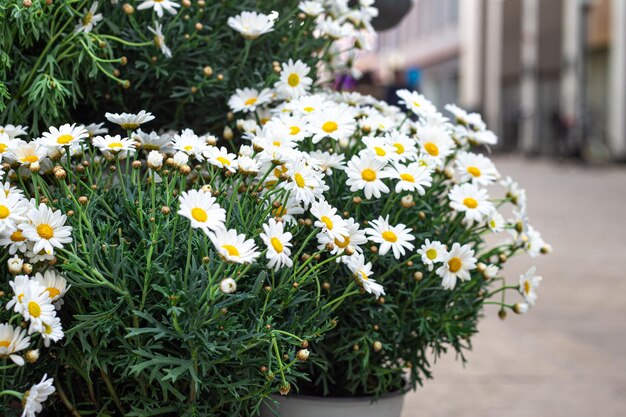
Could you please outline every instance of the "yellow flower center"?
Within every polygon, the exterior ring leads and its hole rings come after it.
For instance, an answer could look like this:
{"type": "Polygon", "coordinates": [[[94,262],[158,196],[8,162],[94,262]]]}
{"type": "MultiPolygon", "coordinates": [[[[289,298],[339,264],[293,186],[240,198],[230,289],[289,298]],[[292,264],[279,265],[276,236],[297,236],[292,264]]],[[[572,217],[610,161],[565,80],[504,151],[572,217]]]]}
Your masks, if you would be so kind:
{"type": "Polygon", "coordinates": [[[330,134],[332,133],[338,129],[338,125],[336,122],[332,121],[328,121],[323,124],[322,128],[326,133],[330,134]]]}
{"type": "Polygon", "coordinates": [[[12,233],[10,237],[11,241],[16,242],[22,242],[26,240],[26,239],[23,235],[21,230],[16,230],[16,231],[12,233]]]}
{"type": "Polygon", "coordinates": [[[481,176],[481,170],[474,166],[471,166],[467,168],[467,172],[474,177],[478,177],[481,176]]]}
{"type": "Polygon", "coordinates": [[[294,176],[294,179],[296,183],[299,188],[304,188],[305,186],[305,182],[304,178],[300,173],[296,173],[294,176]]]}
{"type": "Polygon", "coordinates": [[[333,222],[332,221],[329,217],[325,216],[322,216],[320,220],[324,223],[327,228],[327,229],[332,230],[334,226],[333,222]]]}
{"type": "Polygon", "coordinates": [[[281,205],[273,210],[273,213],[275,217],[280,217],[284,216],[287,212],[287,210],[281,205]]]}
{"type": "Polygon", "coordinates": [[[221,156],[216,158],[218,161],[224,165],[229,166],[231,165],[231,162],[227,159],[221,156]]]}
{"type": "Polygon", "coordinates": [[[366,273],[360,270],[359,269],[359,273],[360,275],[362,280],[366,280],[367,281],[369,279],[366,273]]]}
{"type": "Polygon", "coordinates": [[[497,225],[495,220],[490,220],[489,224],[491,228],[496,228],[497,225]]]}
{"type": "Polygon", "coordinates": [[[284,248],[283,245],[280,240],[276,237],[272,237],[270,240],[272,246],[277,253],[282,253],[284,248]]]}
{"type": "Polygon", "coordinates": [[[236,257],[240,256],[240,254],[238,250],[235,246],[231,245],[222,245],[222,248],[227,251],[229,256],[233,257],[236,256],[236,257]]]}
{"type": "Polygon", "coordinates": [[[373,170],[369,168],[367,168],[363,170],[361,175],[363,180],[364,180],[368,182],[372,182],[376,180],[377,179],[376,172],[373,170]]]}
{"type": "Polygon", "coordinates": [[[51,239],[54,235],[54,231],[53,229],[50,225],[43,223],[39,225],[38,225],[36,229],[37,232],[39,236],[43,239],[51,239]]]}
{"type": "Polygon", "coordinates": [[[272,144],[277,147],[280,147],[281,145],[282,144],[278,141],[273,141],[272,144]]]}
{"type": "Polygon", "coordinates": [[[87,26],[92,20],[93,19],[93,15],[91,12],[87,12],[84,17],[82,21],[83,25],[83,26],[87,26]]]}
{"type": "Polygon", "coordinates": [[[17,297],[19,302],[21,303],[23,299],[24,295],[24,293],[20,293],[17,297]]]}
{"type": "Polygon", "coordinates": [[[207,212],[203,209],[198,207],[194,207],[191,211],[191,215],[193,219],[197,221],[202,223],[207,221],[208,217],[207,212]]]}
{"type": "Polygon", "coordinates": [[[66,134],[59,136],[57,139],[57,143],[63,145],[65,145],[72,141],[74,138],[73,136],[68,134],[66,134]]]}
{"type": "Polygon", "coordinates": [[[531,285],[529,281],[527,280],[525,281],[524,282],[524,292],[525,294],[529,294],[531,289],[531,285]]]}
{"type": "Polygon", "coordinates": [[[243,103],[247,106],[250,106],[255,104],[257,102],[257,98],[256,97],[252,97],[248,99],[243,103]]]}
{"type": "Polygon", "coordinates": [[[57,288],[53,287],[49,287],[45,290],[48,291],[49,295],[50,298],[53,299],[58,296],[60,295],[60,291],[57,288]]]}
{"type": "Polygon", "coordinates": [[[471,209],[475,209],[478,205],[478,203],[474,198],[468,197],[463,200],[463,204],[468,208],[471,209]]]}
{"type": "Polygon", "coordinates": [[[405,149],[403,145],[399,143],[396,143],[392,145],[396,148],[396,153],[399,154],[403,154],[405,151],[405,149]]]}
{"type": "Polygon", "coordinates": [[[343,241],[340,240],[336,238],[334,240],[335,245],[343,249],[347,247],[350,243],[350,237],[348,236],[341,236],[343,237],[343,241]]]}
{"type": "Polygon", "coordinates": [[[401,175],[400,173],[400,178],[405,181],[409,182],[414,183],[415,181],[414,177],[410,174],[406,173],[402,173],[401,175]]]}
{"type": "Polygon", "coordinates": [[[2,143],[0,143],[0,153],[5,153],[8,148],[8,146],[6,144],[2,143]]]}
{"type": "Polygon", "coordinates": [[[108,143],[108,148],[113,149],[118,149],[123,147],[123,144],[120,142],[113,142],[109,144],[108,143]]]}
{"type": "Polygon", "coordinates": [[[50,325],[43,323],[44,331],[44,333],[49,334],[47,335],[51,334],[53,329],[52,328],[50,325]]]}
{"type": "Polygon", "coordinates": [[[3,205],[0,205],[0,219],[4,219],[8,217],[10,215],[10,211],[8,207],[3,205]]]}
{"type": "Polygon", "coordinates": [[[412,103],[414,106],[419,108],[420,107],[421,107],[420,103],[416,101],[412,101],[414,102],[412,103]]]}
{"type": "Polygon", "coordinates": [[[384,231],[382,234],[383,239],[387,240],[386,241],[394,243],[395,242],[398,240],[397,235],[392,231],[384,231]]]}
{"type": "Polygon", "coordinates": [[[308,107],[304,107],[303,110],[308,113],[309,113],[315,110],[313,107],[307,106],[308,107]]]}
{"type": "Polygon", "coordinates": [[[38,303],[34,301],[30,301],[28,304],[28,311],[31,317],[38,318],[40,317],[41,313],[41,308],[38,303]]]}
{"type": "Polygon", "coordinates": [[[452,257],[448,262],[449,271],[453,273],[454,273],[458,272],[461,268],[462,267],[462,263],[461,259],[457,257],[452,257]]]}
{"type": "Polygon", "coordinates": [[[377,156],[381,156],[381,157],[386,155],[386,151],[383,148],[379,147],[375,147],[375,152],[377,156]]]}
{"type": "Polygon", "coordinates": [[[429,142],[424,145],[424,149],[432,156],[438,156],[439,154],[439,150],[437,146],[434,143],[430,142],[429,142]]]}
{"type": "Polygon", "coordinates": [[[295,87],[299,85],[300,81],[300,78],[298,74],[294,73],[293,73],[289,75],[288,79],[288,83],[291,87],[295,87]]]}
{"type": "Polygon", "coordinates": [[[24,156],[21,160],[21,162],[26,163],[33,163],[38,161],[39,160],[38,156],[34,155],[26,155],[28,156],[24,156]]]}
{"type": "Polygon", "coordinates": [[[437,252],[436,250],[431,248],[426,251],[426,255],[428,259],[432,261],[433,260],[437,257],[437,252]]]}
{"type": "Polygon", "coordinates": [[[10,344],[10,341],[6,340],[1,340],[0,343],[0,347],[8,348],[10,344]]]}
{"type": "Polygon", "coordinates": [[[122,129],[129,130],[133,130],[139,127],[140,125],[139,123],[127,122],[123,123],[121,123],[120,126],[122,129]]]}
{"type": "Polygon", "coordinates": [[[189,152],[193,149],[193,146],[191,145],[186,145],[188,146],[184,146],[183,149],[184,151],[189,152]]]}
{"type": "Polygon", "coordinates": [[[297,126],[291,126],[290,129],[290,135],[297,135],[302,130],[297,126]]]}

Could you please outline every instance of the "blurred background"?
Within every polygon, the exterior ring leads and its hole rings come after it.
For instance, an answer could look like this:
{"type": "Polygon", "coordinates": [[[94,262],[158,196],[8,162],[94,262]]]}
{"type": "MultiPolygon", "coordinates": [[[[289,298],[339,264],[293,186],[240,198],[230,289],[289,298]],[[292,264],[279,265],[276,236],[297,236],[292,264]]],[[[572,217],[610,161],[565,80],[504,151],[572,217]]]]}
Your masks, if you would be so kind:
{"type": "Polygon", "coordinates": [[[398,25],[379,34],[374,52],[361,56],[357,63],[364,76],[350,87],[396,103],[395,91],[403,87],[418,90],[439,106],[452,102],[481,113],[491,129],[497,133],[501,142],[490,152],[502,175],[511,175],[527,189],[529,218],[555,250],[551,255],[533,259],[522,256],[508,262],[505,274],[512,285],[533,262],[544,279],[538,291],[539,301],[527,316],[512,316],[500,321],[496,308],[488,308],[465,367],[452,355],[447,355],[434,365],[434,379],[407,396],[403,417],[557,417],[626,417],[626,274],[626,112],[626,0],[377,0],[375,5],[382,9],[377,25],[398,25]],[[408,11],[399,22],[397,17],[406,7],[408,11]]]}
{"type": "MultiPolygon", "coordinates": [[[[400,88],[411,88],[421,92],[439,106],[449,103],[457,103],[466,109],[480,112],[489,125],[500,137],[499,151],[599,161],[626,161],[626,0],[414,0],[412,7],[397,26],[380,34],[374,52],[361,57],[356,66],[365,74],[355,89],[397,102],[394,91],[400,88]]],[[[403,0],[378,0],[375,4],[381,8],[381,20],[391,12],[383,10],[385,5],[391,9],[402,7],[403,0]]]]}

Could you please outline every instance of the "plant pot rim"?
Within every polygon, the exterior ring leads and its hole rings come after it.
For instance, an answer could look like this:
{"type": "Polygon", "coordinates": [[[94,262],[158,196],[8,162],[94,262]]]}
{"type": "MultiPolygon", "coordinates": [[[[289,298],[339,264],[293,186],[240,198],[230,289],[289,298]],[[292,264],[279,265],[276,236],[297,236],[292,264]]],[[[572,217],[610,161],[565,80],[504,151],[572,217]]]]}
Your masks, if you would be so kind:
{"type": "Polygon", "coordinates": [[[395,398],[406,394],[406,390],[397,390],[378,397],[370,396],[339,397],[327,396],[306,395],[302,394],[291,394],[287,396],[277,395],[273,395],[271,396],[283,400],[296,399],[301,401],[314,402],[318,402],[321,400],[339,403],[352,403],[375,402],[383,400],[395,398]]]}

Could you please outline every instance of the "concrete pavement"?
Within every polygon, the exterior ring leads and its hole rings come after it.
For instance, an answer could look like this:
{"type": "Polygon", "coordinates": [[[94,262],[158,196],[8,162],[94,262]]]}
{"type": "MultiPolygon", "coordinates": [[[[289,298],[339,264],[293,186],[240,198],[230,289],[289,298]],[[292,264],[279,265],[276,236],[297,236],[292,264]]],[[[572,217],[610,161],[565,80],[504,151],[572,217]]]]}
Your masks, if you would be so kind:
{"type": "Polygon", "coordinates": [[[520,158],[497,158],[496,163],[502,175],[511,175],[528,191],[530,221],[554,247],[554,254],[532,260],[524,255],[509,262],[505,272],[511,283],[534,261],[543,280],[538,290],[538,303],[527,316],[509,315],[506,321],[499,321],[495,305],[487,309],[487,316],[480,325],[480,332],[474,339],[474,350],[468,354],[469,364],[464,368],[450,354],[434,366],[434,380],[426,381],[425,386],[407,397],[402,417],[626,417],[626,167],[586,167],[570,163],[562,164],[546,160],[528,160],[520,158]]]}

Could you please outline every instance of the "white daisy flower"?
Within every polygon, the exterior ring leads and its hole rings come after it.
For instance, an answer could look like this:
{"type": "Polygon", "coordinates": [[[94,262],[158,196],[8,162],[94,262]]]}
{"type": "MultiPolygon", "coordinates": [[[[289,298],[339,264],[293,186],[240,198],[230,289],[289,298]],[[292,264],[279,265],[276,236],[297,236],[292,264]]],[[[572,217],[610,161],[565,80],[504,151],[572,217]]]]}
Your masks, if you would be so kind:
{"type": "Polygon", "coordinates": [[[64,335],[60,318],[55,316],[52,321],[48,323],[43,323],[43,329],[40,333],[41,337],[43,338],[45,347],[49,347],[52,342],[57,342],[62,339],[63,339],[64,335]]]}
{"type": "Polygon", "coordinates": [[[319,1],[301,1],[298,7],[301,11],[311,17],[315,17],[319,15],[325,11],[322,5],[319,1]]]}
{"type": "Polygon", "coordinates": [[[505,225],[505,221],[503,217],[499,212],[495,211],[494,211],[487,221],[487,225],[490,230],[495,233],[498,233],[504,230],[505,225]]]}
{"type": "Polygon", "coordinates": [[[275,218],[279,218],[283,220],[286,224],[295,224],[297,221],[296,217],[304,213],[304,209],[298,201],[290,197],[285,204],[278,205],[278,207],[272,208],[271,213],[275,218]]]}
{"type": "Polygon", "coordinates": [[[241,34],[245,39],[255,39],[264,34],[273,31],[275,22],[278,18],[278,13],[272,12],[269,16],[261,13],[247,11],[243,11],[241,14],[229,18],[227,22],[228,26],[241,34]]]}
{"type": "Polygon", "coordinates": [[[348,162],[346,172],[348,178],[346,183],[352,192],[359,190],[363,190],[364,194],[367,199],[375,198],[380,198],[382,193],[389,193],[389,189],[382,180],[388,177],[388,172],[384,169],[386,164],[378,159],[371,153],[366,153],[361,156],[356,155],[348,162]]]}
{"type": "Polygon", "coordinates": [[[314,224],[314,225],[322,230],[322,234],[323,232],[333,239],[339,238],[339,239],[348,234],[347,223],[337,213],[337,209],[333,207],[324,200],[318,200],[320,201],[313,202],[311,206],[311,214],[317,219],[314,224]]]}
{"type": "Polygon", "coordinates": [[[22,258],[17,255],[14,255],[14,256],[8,259],[7,262],[7,268],[10,273],[14,275],[18,274],[23,271],[22,270],[24,262],[22,258]]]}
{"type": "Polygon", "coordinates": [[[301,202],[307,207],[315,201],[321,198],[323,194],[328,188],[323,179],[322,174],[314,170],[303,161],[299,160],[288,164],[286,175],[292,180],[280,183],[283,188],[291,192],[291,197],[301,202]]]}
{"type": "Polygon", "coordinates": [[[204,155],[210,164],[227,170],[234,173],[237,169],[236,155],[228,152],[226,148],[222,147],[208,146],[204,152],[204,155]]]}
{"type": "Polygon", "coordinates": [[[176,8],[179,8],[181,6],[173,0],[144,0],[143,3],[136,7],[139,10],[143,10],[153,8],[155,12],[159,18],[163,17],[164,11],[166,11],[174,16],[177,13],[176,8]]]}
{"type": "Polygon", "coordinates": [[[246,88],[242,89],[236,89],[235,93],[230,98],[228,102],[229,107],[235,112],[251,112],[256,111],[257,107],[268,103],[272,100],[272,92],[268,89],[263,89],[259,92],[258,90],[251,88],[246,88]]]}
{"type": "Polygon", "coordinates": [[[384,287],[376,282],[375,280],[370,278],[373,273],[372,270],[372,266],[371,262],[365,263],[365,257],[361,254],[357,254],[352,256],[347,264],[348,267],[353,274],[360,286],[367,292],[375,295],[376,299],[385,294],[384,287]]]}
{"type": "Polygon", "coordinates": [[[153,39],[155,46],[160,49],[163,54],[166,58],[171,58],[172,54],[170,48],[166,44],[164,35],[162,31],[162,26],[160,22],[155,22],[155,28],[148,27],[148,30],[153,33],[154,36],[153,39]]]}
{"type": "Polygon", "coordinates": [[[275,88],[279,93],[288,98],[296,98],[305,94],[309,89],[312,83],[312,79],[307,76],[310,71],[310,67],[299,60],[294,63],[291,58],[287,63],[283,63],[279,81],[275,82],[275,88]]]}
{"type": "Polygon", "coordinates": [[[297,99],[290,102],[290,104],[296,112],[302,115],[310,115],[315,113],[328,106],[328,103],[325,97],[320,95],[312,95],[310,96],[302,96],[297,99]]]}
{"type": "Polygon", "coordinates": [[[242,234],[238,234],[236,230],[232,229],[228,230],[221,228],[213,232],[210,232],[208,235],[219,255],[224,258],[227,262],[238,263],[252,263],[260,254],[257,250],[254,240],[250,239],[246,240],[246,236],[242,234]]]}
{"type": "Polygon", "coordinates": [[[515,181],[509,176],[508,176],[499,183],[506,189],[506,197],[511,200],[512,203],[517,206],[523,211],[525,210],[527,200],[526,195],[526,191],[515,181]]]}
{"type": "Polygon", "coordinates": [[[75,29],[75,32],[78,33],[82,32],[87,33],[91,32],[98,22],[100,22],[103,18],[101,13],[95,14],[98,7],[98,1],[95,1],[91,6],[89,10],[85,10],[85,12],[75,29]]]}
{"type": "Polygon", "coordinates": [[[106,113],[105,116],[106,119],[111,122],[119,125],[122,129],[129,130],[134,130],[143,124],[148,122],[156,118],[149,112],[143,110],[136,114],[124,113],[118,114],[110,113],[106,113]]]}
{"type": "Polygon", "coordinates": [[[93,138],[93,145],[98,148],[106,155],[126,155],[130,151],[135,150],[136,143],[132,140],[128,138],[123,138],[119,135],[112,136],[108,135],[103,136],[105,137],[100,136],[93,138]]]}
{"type": "Polygon", "coordinates": [[[173,139],[171,135],[167,134],[160,135],[153,131],[149,133],[144,132],[140,129],[137,129],[131,136],[132,139],[138,142],[140,148],[146,151],[152,151],[154,150],[164,152],[168,152],[171,150],[172,140],[173,139]]]}
{"type": "Polygon", "coordinates": [[[378,137],[374,137],[373,136],[362,138],[362,142],[366,145],[366,149],[372,153],[379,160],[386,163],[391,160],[395,161],[399,159],[394,147],[393,147],[384,140],[384,138],[378,137]]]}
{"type": "Polygon", "coordinates": [[[437,112],[436,108],[426,97],[421,94],[404,89],[397,91],[397,96],[401,99],[398,103],[406,105],[407,109],[419,116],[431,113],[435,113],[437,112]]]}
{"type": "MultiPolygon", "coordinates": [[[[12,307],[14,312],[22,314],[23,305],[21,303],[25,293],[26,289],[30,284],[30,278],[26,275],[18,275],[11,281],[8,282],[13,291],[13,296],[11,300],[7,303],[6,308],[9,311],[12,307]]],[[[20,268],[21,271],[21,265],[20,268]]]]}
{"type": "Polygon", "coordinates": [[[17,366],[23,366],[25,363],[24,359],[16,353],[29,347],[30,343],[30,338],[26,333],[26,329],[22,329],[19,327],[14,327],[7,323],[8,324],[0,324],[0,358],[10,358],[17,366]]]}
{"type": "Polygon", "coordinates": [[[444,289],[452,290],[456,287],[457,278],[463,281],[467,281],[471,279],[469,271],[475,269],[477,260],[474,256],[474,252],[468,244],[462,246],[458,243],[454,243],[451,250],[443,256],[443,265],[438,268],[436,272],[442,279],[442,285],[444,289]]]}
{"type": "Polygon", "coordinates": [[[74,124],[64,124],[57,129],[56,127],[50,127],[49,132],[44,132],[40,143],[45,146],[52,147],[57,147],[68,146],[78,144],[85,138],[89,137],[89,133],[83,126],[74,124]]]}
{"type": "Polygon", "coordinates": [[[468,183],[460,185],[455,185],[450,191],[448,196],[450,200],[450,207],[456,211],[465,215],[464,220],[466,224],[471,225],[475,222],[482,223],[495,211],[495,206],[489,201],[489,197],[486,190],[481,188],[474,184],[468,183]]]}
{"type": "Polygon", "coordinates": [[[42,146],[35,142],[21,144],[15,148],[11,157],[22,165],[27,166],[34,163],[38,163],[47,156],[47,152],[46,148],[42,146]]]}
{"type": "MultiPolygon", "coordinates": [[[[352,249],[355,253],[362,253],[363,249],[359,246],[367,243],[367,239],[363,230],[360,230],[360,225],[352,218],[345,219],[347,233],[338,237],[333,238],[329,235],[325,233],[318,234],[317,238],[319,244],[318,249],[323,250],[329,243],[333,245],[333,249],[329,252],[333,255],[343,254],[348,248],[352,249]]],[[[337,259],[337,262],[348,262],[351,257],[345,256],[337,259]]]]}
{"type": "Polygon", "coordinates": [[[42,286],[48,294],[53,304],[61,300],[69,288],[69,287],[65,278],[53,269],[49,269],[42,274],[38,272],[34,275],[34,280],[42,286]]]}
{"type": "Polygon", "coordinates": [[[484,271],[483,272],[484,277],[488,279],[492,279],[496,277],[500,270],[498,266],[491,264],[490,264],[486,266],[484,271]]]}
{"type": "Polygon", "coordinates": [[[396,157],[392,159],[402,162],[409,160],[413,160],[417,154],[417,149],[415,145],[415,141],[403,134],[396,132],[394,132],[385,136],[385,142],[392,147],[393,147],[395,156],[396,157]]]}
{"type": "Polygon", "coordinates": [[[526,239],[525,249],[528,254],[532,257],[536,257],[541,253],[547,253],[551,252],[551,246],[545,242],[541,235],[542,234],[529,224],[526,233],[526,239]]]}
{"type": "Polygon", "coordinates": [[[29,222],[20,223],[18,227],[22,230],[23,235],[30,241],[34,243],[33,251],[36,253],[44,250],[46,254],[51,255],[54,253],[54,247],[58,248],[62,248],[63,244],[72,242],[72,226],[65,226],[67,217],[58,210],[54,211],[41,202],[38,208],[31,209],[27,214],[29,222]]]}
{"type": "Polygon", "coordinates": [[[409,232],[410,230],[404,224],[400,224],[393,226],[389,224],[389,215],[384,218],[381,216],[377,219],[369,222],[370,227],[364,230],[368,236],[369,240],[380,244],[378,252],[383,257],[391,249],[395,258],[400,260],[400,257],[405,255],[405,249],[410,251],[414,249],[414,245],[409,242],[416,239],[409,232]]]}
{"type": "MultiPolygon", "coordinates": [[[[180,134],[176,134],[173,139],[172,146],[175,150],[181,151],[190,156],[192,156],[200,161],[204,160],[204,154],[207,150],[208,146],[204,140],[203,140],[190,129],[184,129],[180,134]]],[[[188,162],[184,162],[181,166],[188,162]]]]}
{"type": "Polygon", "coordinates": [[[290,241],[292,238],[292,233],[284,231],[284,222],[277,222],[274,218],[270,218],[267,224],[263,224],[264,233],[260,233],[260,237],[267,247],[266,257],[268,260],[268,268],[273,268],[277,271],[284,267],[290,268],[293,264],[291,257],[291,249],[292,244],[290,241]]]}
{"type": "Polygon", "coordinates": [[[455,118],[456,123],[465,126],[469,126],[469,119],[470,121],[469,113],[461,108],[454,104],[447,104],[444,108],[452,114],[455,118]]]}
{"type": "Polygon", "coordinates": [[[91,138],[95,136],[107,134],[108,132],[108,128],[104,127],[104,122],[100,122],[102,123],[92,123],[88,125],[84,126],[84,127],[88,134],[89,138],[91,138]]]}
{"type": "Polygon", "coordinates": [[[220,229],[224,228],[224,223],[226,219],[226,211],[220,207],[210,192],[192,189],[188,191],[183,192],[179,198],[180,206],[178,214],[191,220],[191,227],[201,229],[206,233],[220,229]]]}
{"type": "Polygon", "coordinates": [[[342,154],[329,153],[324,151],[317,150],[307,153],[311,158],[311,164],[318,169],[323,172],[327,175],[332,175],[333,169],[341,170],[345,170],[345,156],[342,154]]]}
{"type": "Polygon", "coordinates": [[[421,246],[416,252],[421,256],[422,263],[427,266],[429,271],[432,271],[435,263],[442,262],[447,252],[445,245],[438,241],[430,241],[429,239],[425,239],[424,243],[421,246]]]}
{"type": "Polygon", "coordinates": [[[349,138],[356,131],[356,124],[353,112],[349,106],[341,105],[330,106],[321,109],[312,113],[308,116],[308,124],[307,129],[313,136],[313,143],[317,143],[327,137],[331,138],[338,141],[349,138]]]}
{"type": "Polygon", "coordinates": [[[0,126],[0,134],[4,134],[3,133],[8,135],[10,139],[16,139],[17,137],[27,135],[27,131],[28,127],[27,126],[7,124],[8,125],[0,126]]]}
{"type": "Polygon", "coordinates": [[[51,323],[56,315],[54,307],[47,291],[36,280],[30,280],[24,291],[21,303],[21,313],[26,321],[30,321],[29,333],[43,331],[43,323],[51,323]]]}
{"type": "Polygon", "coordinates": [[[220,282],[220,291],[225,294],[231,294],[235,292],[236,292],[237,286],[236,282],[233,278],[229,277],[224,279],[220,282]]]}
{"type": "Polygon", "coordinates": [[[499,174],[495,166],[491,160],[482,155],[469,152],[462,152],[456,155],[456,167],[461,177],[461,181],[464,182],[470,181],[474,183],[486,186],[496,182],[499,177],[499,174]]]}
{"type": "Polygon", "coordinates": [[[20,141],[15,139],[11,139],[9,135],[5,133],[0,133],[0,163],[5,156],[10,156],[14,152],[16,147],[18,146],[20,141]]]}
{"type": "Polygon", "coordinates": [[[420,146],[428,155],[436,160],[440,166],[445,159],[452,151],[454,146],[454,142],[446,130],[442,128],[434,126],[426,126],[418,130],[418,142],[420,146]]]}
{"type": "Polygon", "coordinates": [[[239,156],[237,159],[237,165],[240,172],[245,175],[249,175],[253,176],[258,174],[260,172],[261,162],[248,156],[239,156]]]}
{"type": "Polygon", "coordinates": [[[17,225],[26,220],[25,214],[28,209],[28,207],[22,199],[20,195],[0,192],[0,233],[6,233],[11,234],[17,230],[17,225]]]}
{"type": "Polygon", "coordinates": [[[159,170],[163,165],[164,156],[161,152],[155,150],[151,151],[150,151],[147,157],[147,166],[154,170],[159,170]]]}
{"type": "Polygon", "coordinates": [[[34,417],[43,410],[43,404],[51,394],[55,392],[55,388],[53,385],[53,378],[47,378],[47,374],[44,375],[40,383],[33,385],[30,389],[25,392],[22,400],[22,404],[24,409],[21,417],[34,417]]]}
{"type": "MultiPolygon", "coordinates": [[[[0,234],[0,246],[4,247],[8,247],[8,251],[9,255],[14,255],[18,252],[23,253],[27,250],[27,239],[23,235],[21,230],[16,228],[17,229],[11,232],[7,230],[0,234]]],[[[0,192],[0,200],[2,195],[0,192]]]]}
{"type": "Polygon", "coordinates": [[[533,265],[525,274],[520,276],[519,285],[519,289],[523,296],[526,302],[531,306],[535,305],[537,297],[536,290],[543,278],[535,275],[536,269],[533,265]]]}
{"type": "Polygon", "coordinates": [[[417,162],[413,162],[408,165],[396,164],[393,168],[388,170],[389,176],[391,178],[399,180],[396,184],[395,191],[397,193],[404,191],[417,191],[419,195],[423,196],[425,193],[425,188],[430,187],[432,184],[431,170],[417,162]]]}
{"type": "Polygon", "coordinates": [[[282,134],[286,134],[292,140],[296,142],[301,141],[307,133],[306,130],[306,123],[302,116],[298,115],[293,115],[285,113],[282,113],[276,117],[272,118],[266,125],[267,129],[271,131],[277,126],[283,127],[278,131],[282,134]]]}

